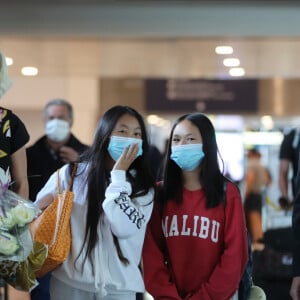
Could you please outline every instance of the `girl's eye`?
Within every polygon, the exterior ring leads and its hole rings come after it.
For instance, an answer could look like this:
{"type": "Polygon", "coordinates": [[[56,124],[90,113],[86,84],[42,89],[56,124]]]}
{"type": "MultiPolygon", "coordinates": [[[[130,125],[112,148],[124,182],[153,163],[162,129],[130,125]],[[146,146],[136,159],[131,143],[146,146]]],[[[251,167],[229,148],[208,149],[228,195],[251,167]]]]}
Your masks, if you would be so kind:
{"type": "Polygon", "coordinates": [[[187,140],[188,141],[194,141],[196,139],[192,137],[188,137],[187,140]]]}
{"type": "Polygon", "coordinates": [[[117,133],[124,134],[126,133],[126,130],[122,129],[117,131],[119,132],[117,133]]]}
{"type": "Polygon", "coordinates": [[[141,135],[141,132],[138,132],[134,133],[134,135],[135,137],[139,137],[140,139],[141,135]]]}
{"type": "Polygon", "coordinates": [[[174,138],[173,137],[172,142],[179,142],[179,138],[174,138]]]}

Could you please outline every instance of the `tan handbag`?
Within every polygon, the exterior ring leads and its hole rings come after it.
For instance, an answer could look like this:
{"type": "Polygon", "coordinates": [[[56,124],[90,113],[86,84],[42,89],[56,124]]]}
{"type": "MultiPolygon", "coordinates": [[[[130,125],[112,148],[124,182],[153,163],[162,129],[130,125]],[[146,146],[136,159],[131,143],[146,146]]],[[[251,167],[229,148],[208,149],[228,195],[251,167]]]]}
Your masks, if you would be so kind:
{"type": "Polygon", "coordinates": [[[73,181],[77,168],[77,164],[74,164],[68,190],[61,192],[60,189],[59,170],[57,170],[57,194],[55,198],[52,202],[30,225],[30,229],[33,240],[48,246],[48,255],[42,267],[35,273],[37,277],[41,277],[56,268],[65,261],[69,254],[71,243],[71,230],[70,219],[72,210],[74,194],[72,191],[73,181]]]}

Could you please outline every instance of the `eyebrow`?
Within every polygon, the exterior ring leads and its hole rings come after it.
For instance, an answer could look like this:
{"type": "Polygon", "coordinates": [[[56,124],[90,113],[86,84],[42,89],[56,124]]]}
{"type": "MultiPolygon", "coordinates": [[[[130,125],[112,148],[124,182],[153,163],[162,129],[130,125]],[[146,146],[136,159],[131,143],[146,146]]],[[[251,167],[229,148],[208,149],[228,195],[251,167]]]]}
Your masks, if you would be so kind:
{"type": "MultiPolygon", "coordinates": [[[[190,133],[183,135],[183,136],[187,137],[188,136],[192,136],[195,134],[191,133],[190,133]]],[[[173,134],[173,136],[182,136],[181,134],[173,134]]]]}
{"type": "MultiPolygon", "coordinates": [[[[119,127],[122,127],[129,128],[126,124],[119,124],[119,127]]],[[[139,126],[133,129],[136,130],[138,129],[141,130],[141,127],[139,126]]]]}

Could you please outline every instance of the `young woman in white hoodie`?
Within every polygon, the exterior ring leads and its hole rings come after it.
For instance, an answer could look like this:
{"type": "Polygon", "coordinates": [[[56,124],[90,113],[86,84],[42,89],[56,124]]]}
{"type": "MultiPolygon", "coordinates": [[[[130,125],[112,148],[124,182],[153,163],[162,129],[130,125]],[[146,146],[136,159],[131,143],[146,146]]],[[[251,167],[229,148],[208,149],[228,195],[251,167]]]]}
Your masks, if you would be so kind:
{"type": "MultiPolygon", "coordinates": [[[[148,142],[145,125],[140,114],[132,108],[125,106],[114,106],[106,112],[100,120],[93,144],[87,152],[82,155],[74,180],[73,189],[75,195],[71,219],[72,243],[70,254],[66,261],[52,273],[50,288],[51,299],[64,300],[68,299],[77,300],[134,300],[137,292],[144,292],[144,283],[139,267],[146,226],[152,213],[155,184],[148,167],[148,142]]],[[[41,209],[45,208],[54,197],[56,192],[56,174],[53,174],[49,180],[37,196],[36,202],[41,209]]],[[[70,179],[71,165],[66,165],[60,171],[61,189],[66,189],[70,179]]]]}

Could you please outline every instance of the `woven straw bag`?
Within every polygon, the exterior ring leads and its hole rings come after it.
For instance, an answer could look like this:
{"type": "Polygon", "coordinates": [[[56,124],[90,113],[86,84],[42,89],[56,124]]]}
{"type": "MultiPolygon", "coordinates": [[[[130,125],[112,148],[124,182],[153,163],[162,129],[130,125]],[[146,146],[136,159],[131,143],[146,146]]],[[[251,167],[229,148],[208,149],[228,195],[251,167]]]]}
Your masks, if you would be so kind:
{"type": "Polygon", "coordinates": [[[48,255],[42,267],[35,273],[37,277],[41,277],[56,268],[65,261],[69,254],[71,243],[71,230],[70,219],[72,210],[74,194],[72,191],[73,181],[77,168],[77,164],[75,164],[73,168],[70,182],[68,188],[68,190],[61,192],[60,189],[59,170],[57,170],[57,195],[50,205],[29,225],[33,240],[48,246],[48,255]]]}

